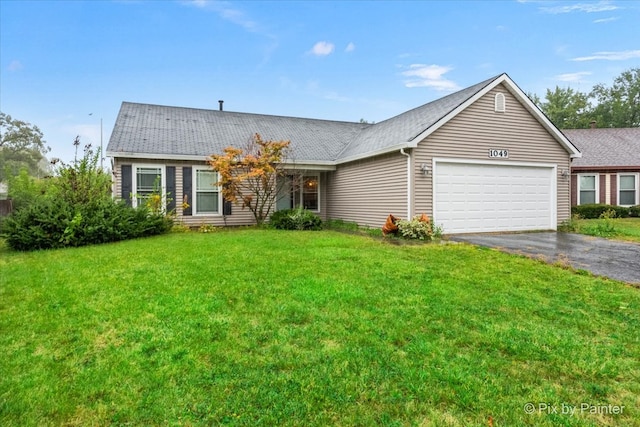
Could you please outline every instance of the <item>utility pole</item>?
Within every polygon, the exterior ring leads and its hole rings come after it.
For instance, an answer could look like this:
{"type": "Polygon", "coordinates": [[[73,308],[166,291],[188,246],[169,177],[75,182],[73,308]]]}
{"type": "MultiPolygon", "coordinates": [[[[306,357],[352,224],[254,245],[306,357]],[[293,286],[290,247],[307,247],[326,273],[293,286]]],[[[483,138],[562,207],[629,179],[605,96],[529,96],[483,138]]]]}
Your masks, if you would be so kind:
{"type": "Polygon", "coordinates": [[[103,163],[104,159],[103,146],[103,120],[101,116],[100,121],[100,165],[101,171],[104,171],[103,163]]]}

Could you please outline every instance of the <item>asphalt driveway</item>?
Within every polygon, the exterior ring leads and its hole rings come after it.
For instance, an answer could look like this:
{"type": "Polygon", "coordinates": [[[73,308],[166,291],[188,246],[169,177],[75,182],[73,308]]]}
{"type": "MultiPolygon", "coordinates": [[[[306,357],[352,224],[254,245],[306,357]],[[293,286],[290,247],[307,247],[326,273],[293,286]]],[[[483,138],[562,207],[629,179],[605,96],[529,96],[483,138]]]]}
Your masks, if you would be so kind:
{"type": "Polygon", "coordinates": [[[640,244],[617,241],[583,235],[558,232],[537,232],[535,233],[496,234],[480,234],[451,236],[450,241],[464,242],[497,249],[506,252],[520,254],[546,260],[550,263],[558,262],[568,262],[573,268],[588,271],[595,275],[607,277],[640,286],[640,244]]]}

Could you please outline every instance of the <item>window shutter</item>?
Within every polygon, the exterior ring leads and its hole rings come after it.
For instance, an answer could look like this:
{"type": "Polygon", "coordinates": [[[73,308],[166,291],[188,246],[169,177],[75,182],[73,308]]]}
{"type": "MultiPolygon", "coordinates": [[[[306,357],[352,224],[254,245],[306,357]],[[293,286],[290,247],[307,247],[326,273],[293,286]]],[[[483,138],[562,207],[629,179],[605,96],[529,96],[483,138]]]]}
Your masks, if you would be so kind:
{"type": "Polygon", "coordinates": [[[133,192],[132,185],[132,165],[121,165],[121,199],[125,201],[128,206],[131,206],[132,202],[131,196],[133,192]]]}
{"type": "MultiPolygon", "coordinates": [[[[222,212],[223,216],[230,216],[232,213],[232,202],[223,197],[222,199],[223,203],[223,210],[222,212]]],[[[220,190],[222,191],[222,187],[220,190]]]]}
{"type": "Polygon", "coordinates": [[[166,196],[168,200],[167,207],[168,212],[175,210],[176,206],[176,170],[175,166],[166,166],[166,196]]]}
{"type": "Polygon", "coordinates": [[[183,167],[183,197],[186,197],[186,201],[189,206],[183,210],[183,216],[192,216],[192,207],[193,203],[192,196],[193,192],[192,191],[192,167],[183,167]]]}
{"type": "Polygon", "coordinates": [[[224,198],[223,199],[223,215],[226,216],[230,216],[232,213],[232,202],[224,198]]]}

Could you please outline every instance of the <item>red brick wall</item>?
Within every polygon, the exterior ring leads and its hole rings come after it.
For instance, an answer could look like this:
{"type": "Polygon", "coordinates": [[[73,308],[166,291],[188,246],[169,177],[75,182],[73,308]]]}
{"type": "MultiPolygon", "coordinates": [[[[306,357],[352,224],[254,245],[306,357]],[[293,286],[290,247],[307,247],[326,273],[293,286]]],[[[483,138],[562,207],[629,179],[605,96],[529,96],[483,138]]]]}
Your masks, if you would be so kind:
{"type": "Polygon", "coordinates": [[[612,174],[611,173],[610,178],[611,204],[612,205],[617,205],[617,198],[618,194],[617,187],[617,176],[616,174],[612,174]]]}

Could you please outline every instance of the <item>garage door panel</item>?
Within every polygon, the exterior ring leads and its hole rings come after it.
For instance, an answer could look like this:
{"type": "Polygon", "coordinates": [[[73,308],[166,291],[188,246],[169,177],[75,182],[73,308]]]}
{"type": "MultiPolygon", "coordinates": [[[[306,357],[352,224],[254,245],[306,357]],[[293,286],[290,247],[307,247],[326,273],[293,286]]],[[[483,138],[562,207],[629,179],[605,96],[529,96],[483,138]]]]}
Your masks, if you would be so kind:
{"type": "Polygon", "coordinates": [[[434,215],[438,223],[442,225],[445,233],[483,232],[496,231],[517,231],[555,228],[552,225],[555,193],[553,176],[554,168],[547,166],[543,167],[511,165],[449,163],[440,161],[436,163],[434,193],[434,215]]]}

